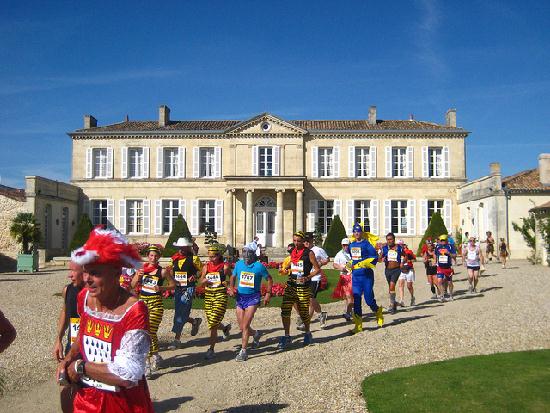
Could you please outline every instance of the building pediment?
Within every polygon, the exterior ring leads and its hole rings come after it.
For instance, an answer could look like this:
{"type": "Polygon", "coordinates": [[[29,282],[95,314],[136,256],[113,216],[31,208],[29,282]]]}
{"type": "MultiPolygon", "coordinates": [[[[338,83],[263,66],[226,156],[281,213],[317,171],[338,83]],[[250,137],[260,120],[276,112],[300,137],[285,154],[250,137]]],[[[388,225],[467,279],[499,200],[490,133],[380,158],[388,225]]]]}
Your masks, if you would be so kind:
{"type": "Polygon", "coordinates": [[[295,135],[303,135],[308,133],[307,130],[301,128],[269,113],[263,113],[251,119],[242,122],[226,130],[226,134],[241,135],[239,134],[264,135],[276,134],[295,135]]]}

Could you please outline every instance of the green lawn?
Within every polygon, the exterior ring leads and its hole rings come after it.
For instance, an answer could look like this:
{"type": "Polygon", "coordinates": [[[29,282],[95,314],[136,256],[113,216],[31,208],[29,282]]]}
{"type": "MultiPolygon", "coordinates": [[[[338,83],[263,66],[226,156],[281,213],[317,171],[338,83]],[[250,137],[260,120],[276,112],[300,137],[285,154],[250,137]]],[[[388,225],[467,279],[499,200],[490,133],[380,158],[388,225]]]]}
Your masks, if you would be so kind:
{"type": "MultiPolygon", "coordinates": [[[[317,299],[322,304],[337,301],[330,296],[339,279],[339,271],[332,269],[323,269],[324,272],[327,277],[328,283],[328,288],[318,293],[317,299]]],[[[288,277],[279,275],[277,270],[273,269],[269,269],[269,273],[273,278],[274,283],[285,283],[288,277]]],[[[282,297],[273,297],[270,301],[269,307],[280,307],[282,301],[282,297]]],[[[192,308],[197,309],[203,309],[204,307],[202,298],[194,298],[192,308]]],[[[174,302],[173,298],[163,299],[164,309],[174,309],[174,302]]],[[[229,296],[228,308],[235,308],[235,299],[229,296]]]]}
{"type": "Polygon", "coordinates": [[[550,350],[541,350],[512,353],[504,353],[486,356],[474,356],[398,369],[368,377],[362,382],[363,394],[367,402],[369,411],[373,413],[394,412],[496,412],[500,413],[513,412],[550,412],[550,350]]]}

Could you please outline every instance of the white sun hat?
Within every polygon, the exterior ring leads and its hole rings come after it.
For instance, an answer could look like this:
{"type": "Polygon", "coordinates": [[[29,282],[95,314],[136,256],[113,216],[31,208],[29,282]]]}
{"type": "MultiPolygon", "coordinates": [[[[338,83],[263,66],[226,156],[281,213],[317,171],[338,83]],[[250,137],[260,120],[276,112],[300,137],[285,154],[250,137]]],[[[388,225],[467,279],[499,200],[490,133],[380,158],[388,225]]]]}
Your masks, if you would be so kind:
{"type": "Polygon", "coordinates": [[[173,246],[178,247],[183,247],[192,246],[193,244],[191,241],[184,237],[177,239],[177,242],[173,243],[173,246]]]}

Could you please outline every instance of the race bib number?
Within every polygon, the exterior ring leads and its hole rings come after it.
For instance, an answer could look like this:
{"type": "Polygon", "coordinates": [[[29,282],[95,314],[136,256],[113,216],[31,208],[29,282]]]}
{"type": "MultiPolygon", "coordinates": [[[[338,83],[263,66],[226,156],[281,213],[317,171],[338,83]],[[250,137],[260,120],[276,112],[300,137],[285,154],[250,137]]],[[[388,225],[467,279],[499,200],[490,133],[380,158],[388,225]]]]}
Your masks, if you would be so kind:
{"type": "Polygon", "coordinates": [[[255,274],[251,272],[242,271],[240,275],[239,283],[239,287],[246,288],[254,288],[254,282],[255,274]]]}
{"type": "Polygon", "coordinates": [[[351,250],[351,254],[352,260],[357,260],[361,259],[362,255],[361,254],[361,247],[352,247],[351,250]]]}
{"type": "Polygon", "coordinates": [[[299,260],[296,264],[294,263],[291,264],[291,270],[292,276],[296,278],[297,279],[299,279],[303,277],[303,273],[304,269],[303,262],[302,260],[299,260]]]}
{"type": "Polygon", "coordinates": [[[448,264],[449,262],[449,256],[447,255],[440,255],[438,260],[439,264],[448,264]]]}
{"type": "Polygon", "coordinates": [[[471,261],[475,261],[477,259],[477,255],[476,251],[468,251],[467,258],[467,259],[471,261]]]}
{"type": "Polygon", "coordinates": [[[221,278],[219,273],[210,273],[206,274],[206,279],[209,283],[210,282],[212,287],[217,287],[221,285],[221,278]]]}
{"type": "Polygon", "coordinates": [[[158,280],[155,276],[155,278],[149,277],[145,277],[143,280],[142,291],[144,291],[152,293],[156,293],[155,288],[158,284],[158,280]]]}
{"type": "Polygon", "coordinates": [[[395,250],[389,250],[387,255],[388,261],[390,261],[397,262],[398,252],[395,250]]]}
{"type": "Polygon", "coordinates": [[[70,337],[71,345],[76,339],[79,331],[80,323],[80,318],[77,317],[73,318],[74,317],[70,318],[70,337]]]}
{"type": "Polygon", "coordinates": [[[174,275],[175,281],[181,286],[187,286],[188,281],[187,272],[176,271],[174,275]]]}

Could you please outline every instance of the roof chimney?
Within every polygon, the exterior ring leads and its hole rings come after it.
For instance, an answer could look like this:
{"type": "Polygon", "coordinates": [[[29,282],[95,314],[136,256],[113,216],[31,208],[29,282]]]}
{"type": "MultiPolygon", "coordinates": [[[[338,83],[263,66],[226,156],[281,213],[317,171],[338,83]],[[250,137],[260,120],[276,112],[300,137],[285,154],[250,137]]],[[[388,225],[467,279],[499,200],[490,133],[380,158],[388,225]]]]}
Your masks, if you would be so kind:
{"type": "Polygon", "coordinates": [[[161,105],[159,108],[159,126],[163,127],[168,125],[170,122],[170,111],[169,107],[165,105],[161,105]]]}
{"type": "Polygon", "coordinates": [[[376,106],[370,106],[368,116],[368,124],[371,125],[376,125],[377,121],[377,110],[376,106]]]}
{"type": "Polygon", "coordinates": [[[539,155],[539,169],[540,181],[543,186],[550,186],[550,153],[544,153],[539,155]]]}
{"type": "Polygon", "coordinates": [[[490,175],[493,176],[497,175],[501,175],[501,167],[500,163],[496,162],[490,164],[490,175]]]}
{"type": "Polygon", "coordinates": [[[445,115],[446,125],[448,127],[456,128],[456,109],[452,108],[450,109],[448,109],[445,115]]]}
{"type": "Polygon", "coordinates": [[[97,119],[92,116],[93,115],[84,115],[84,129],[88,129],[97,127],[97,119]]]}

